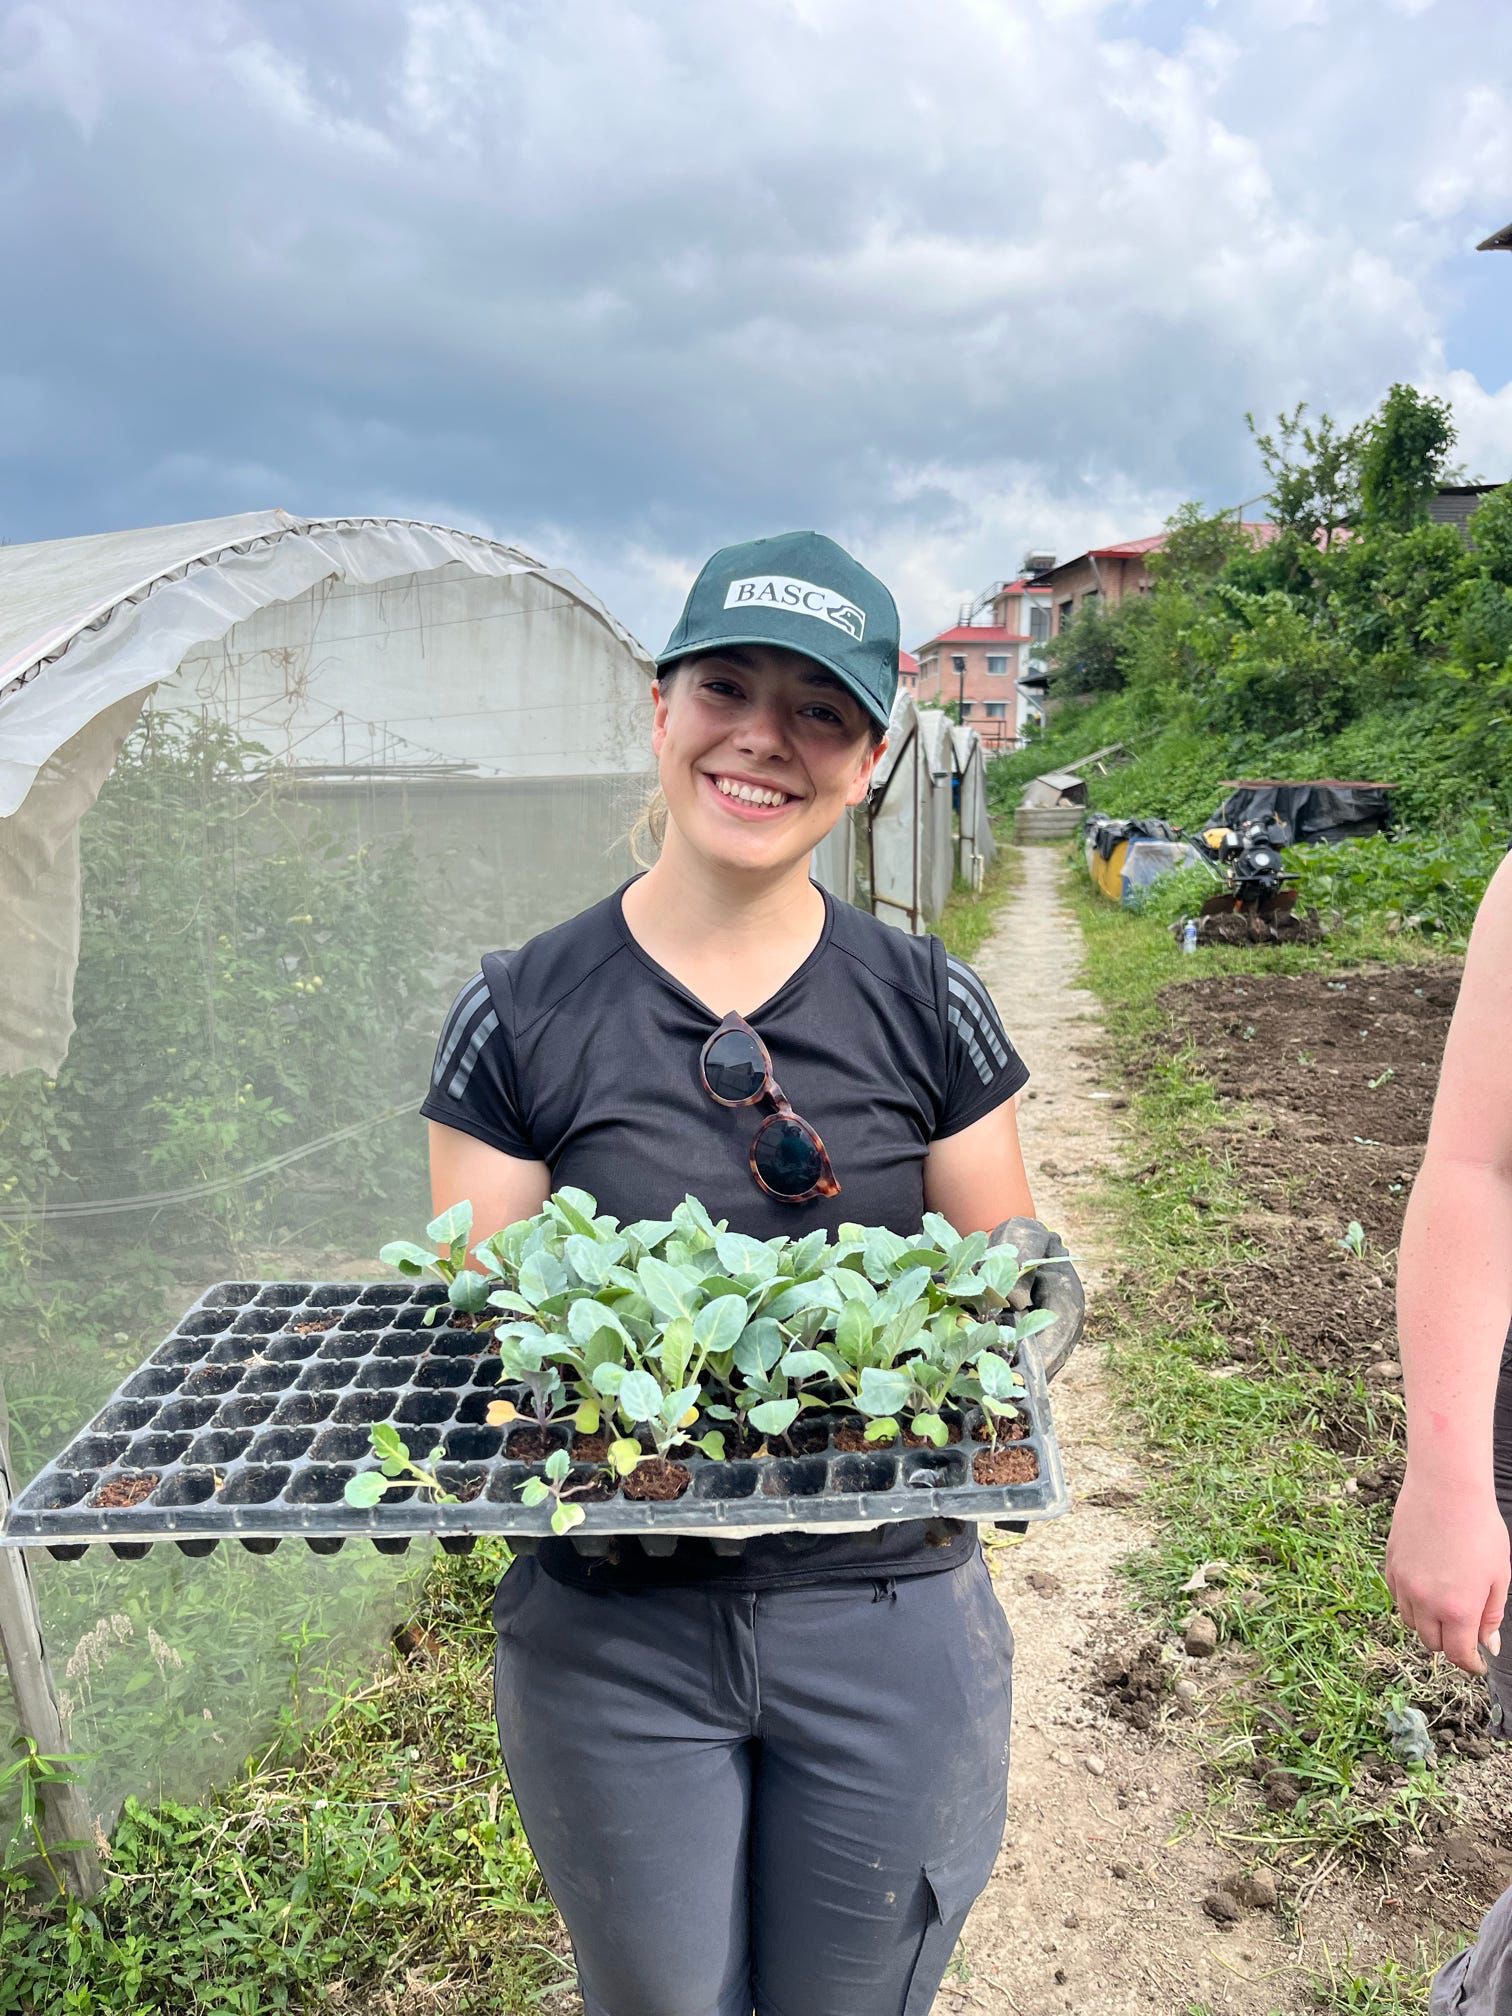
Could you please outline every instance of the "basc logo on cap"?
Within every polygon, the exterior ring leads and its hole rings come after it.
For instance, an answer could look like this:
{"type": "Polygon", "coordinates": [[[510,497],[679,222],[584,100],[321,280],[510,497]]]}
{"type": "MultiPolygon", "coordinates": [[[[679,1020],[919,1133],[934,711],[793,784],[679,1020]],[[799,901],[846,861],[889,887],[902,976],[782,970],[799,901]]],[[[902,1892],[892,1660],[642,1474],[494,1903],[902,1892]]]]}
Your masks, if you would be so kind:
{"type": "Polygon", "coordinates": [[[743,578],[730,582],[724,605],[726,609],[750,605],[766,608],[781,608],[826,622],[845,631],[858,643],[864,639],[865,614],[857,605],[836,592],[804,580],[788,577],[767,575],[743,578]]]}

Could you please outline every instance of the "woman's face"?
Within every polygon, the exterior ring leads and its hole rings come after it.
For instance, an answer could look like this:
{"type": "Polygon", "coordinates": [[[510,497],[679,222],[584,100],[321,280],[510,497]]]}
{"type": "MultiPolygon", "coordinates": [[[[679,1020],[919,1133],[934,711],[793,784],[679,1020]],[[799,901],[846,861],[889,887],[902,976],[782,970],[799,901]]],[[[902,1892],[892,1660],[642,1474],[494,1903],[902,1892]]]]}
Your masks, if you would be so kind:
{"type": "Polygon", "coordinates": [[[865,710],[839,681],[807,656],[770,646],[732,646],[721,652],[680,661],[664,687],[658,683],[652,741],[670,817],[684,841],[711,860],[747,867],[779,867],[803,857],[833,828],[847,807],[863,799],[882,744],[873,751],[865,710]]]}

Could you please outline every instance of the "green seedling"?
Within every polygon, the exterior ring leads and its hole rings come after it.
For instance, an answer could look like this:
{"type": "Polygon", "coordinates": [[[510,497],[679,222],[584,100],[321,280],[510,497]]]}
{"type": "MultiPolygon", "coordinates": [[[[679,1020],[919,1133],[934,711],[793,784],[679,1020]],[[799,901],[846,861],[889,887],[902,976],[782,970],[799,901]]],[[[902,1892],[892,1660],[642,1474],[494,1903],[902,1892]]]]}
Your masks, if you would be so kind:
{"type": "Polygon", "coordinates": [[[343,1493],[346,1504],[358,1509],[371,1509],[391,1489],[414,1486],[430,1493],[436,1503],[458,1503],[457,1497],[442,1487],[432,1467],[445,1455],[441,1445],[434,1446],[424,1460],[413,1459],[408,1447],[392,1423],[379,1421],[371,1427],[372,1450],[380,1462],[380,1469],[358,1472],[348,1479],[343,1493]]]}
{"type": "MultiPolygon", "coordinates": [[[[607,1358],[592,1371],[592,1385],[606,1404],[609,1420],[624,1431],[609,1446],[610,1467],[619,1475],[630,1474],[643,1455],[641,1435],[650,1441],[654,1455],[666,1459],[677,1445],[692,1441],[704,1397],[701,1375],[710,1344],[726,1345],[746,1327],[744,1299],[721,1295],[689,1315],[696,1300],[693,1285],[678,1271],[648,1256],[636,1269],[652,1309],[663,1319],[657,1338],[634,1362],[607,1358]]],[[[724,1435],[715,1429],[698,1438],[696,1445],[715,1461],[724,1457],[724,1435]]]]}
{"type": "Polygon", "coordinates": [[[744,1415],[749,1425],[767,1437],[787,1436],[801,1411],[825,1406],[824,1400],[806,1388],[809,1381],[830,1376],[830,1356],[793,1340],[783,1326],[768,1318],[751,1325],[740,1349],[740,1368],[744,1382],[736,1396],[735,1416],[744,1415]]]}
{"type": "Polygon", "coordinates": [[[1018,1417],[1025,1389],[1022,1379],[998,1347],[993,1347],[979,1353],[975,1361],[975,1382],[966,1387],[967,1392],[977,1399],[991,1428],[990,1445],[996,1449],[1000,1429],[1005,1422],[1018,1417]]]}
{"type": "Polygon", "coordinates": [[[1343,1238],[1337,1242],[1340,1248],[1357,1258],[1363,1256],[1366,1240],[1363,1227],[1359,1221],[1351,1221],[1343,1238]]]}
{"type": "Polygon", "coordinates": [[[556,1449],[546,1457],[543,1477],[528,1479],[520,1488],[522,1504],[532,1506],[543,1503],[549,1498],[556,1500],[550,1521],[552,1531],[559,1536],[567,1534],[586,1519],[586,1511],[581,1505],[571,1502],[573,1491],[583,1489],[587,1486],[570,1486],[567,1481],[570,1473],[570,1458],[567,1449],[556,1449]]]}
{"type": "Polygon", "coordinates": [[[510,1396],[496,1398],[485,1417],[496,1426],[524,1417],[544,1427],[569,1418],[580,1434],[607,1434],[609,1471],[623,1478],[649,1453],[665,1459],[680,1447],[723,1459],[729,1426],[744,1423],[764,1437],[787,1437],[802,1410],[834,1406],[859,1410],[879,1441],[909,1430],[936,1445],[949,1439],[945,1410],[977,1402],[994,1423],[1011,1415],[1023,1390],[1003,1353],[1054,1319],[1031,1309],[1018,1252],[977,1232],[963,1238],[940,1213],[927,1214],[913,1240],[885,1228],[845,1224],[832,1244],[823,1231],[763,1241],[731,1232],[690,1195],[666,1218],[621,1225],[583,1191],[566,1186],[531,1218],[508,1226],[475,1247],[479,1272],[465,1267],[473,1216],[469,1203],[455,1205],[427,1228],[438,1252],[396,1241],[382,1256],[411,1276],[431,1272],[446,1281],[450,1300],[492,1326],[510,1396]]]}
{"type": "MultiPolygon", "coordinates": [[[[465,1200],[450,1207],[427,1226],[426,1235],[439,1250],[434,1252],[407,1240],[390,1241],[381,1248],[378,1258],[412,1279],[432,1274],[445,1283],[449,1308],[475,1318],[475,1327],[486,1328],[499,1319],[488,1315],[490,1276],[467,1267],[467,1245],[473,1222],[472,1204],[465,1200]]],[[[426,1311],[423,1321],[429,1327],[441,1313],[441,1304],[426,1311]]]]}
{"type": "Polygon", "coordinates": [[[923,1334],[921,1350],[888,1369],[868,1367],[861,1373],[857,1398],[858,1409],[869,1417],[867,1440],[892,1441],[900,1435],[905,1416],[910,1433],[939,1448],[951,1440],[946,1410],[961,1411],[973,1403],[981,1407],[992,1429],[994,1447],[1000,1422],[1017,1416],[1025,1388],[1005,1349],[1054,1320],[1043,1312],[1030,1312],[1012,1329],[974,1319],[963,1312],[950,1311],[935,1319],[923,1334]]]}
{"type": "MultiPolygon", "coordinates": [[[[553,1360],[551,1337],[535,1324],[516,1321],[500,1325],[494,1333],[497,1340],[502,1379],[518,1384],[528,1397],[529,1405],[525,1417],[545,1427],[566,1414],[567,1391],[560,1365],[553,1360]]],[[[491,1403],[485,1417],[490,1425],[503,1425],[519,1418],[520,1411],[513,1402],[501,1400],[491,1403]]]]}

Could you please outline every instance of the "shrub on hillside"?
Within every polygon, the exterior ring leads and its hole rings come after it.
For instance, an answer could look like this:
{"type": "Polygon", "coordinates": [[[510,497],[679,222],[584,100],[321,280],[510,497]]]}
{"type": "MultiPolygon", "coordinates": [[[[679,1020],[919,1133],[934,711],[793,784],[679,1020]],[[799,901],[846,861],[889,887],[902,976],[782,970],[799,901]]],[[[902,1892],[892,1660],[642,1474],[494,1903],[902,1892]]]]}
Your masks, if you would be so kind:
{"type": "Polygon", "coordinates": [[[1351,924],[1376,923],[1402,929],[1443,934],[1458,941],[1467,936],[1478,906],[1508,841],[1501,823],[1482,813],[1441,832],[1422,832],[1295,848],[1287,853],[1287,867],[1301,873],[1301,907],[1324,914],[1335,913],[1351,924]]]}

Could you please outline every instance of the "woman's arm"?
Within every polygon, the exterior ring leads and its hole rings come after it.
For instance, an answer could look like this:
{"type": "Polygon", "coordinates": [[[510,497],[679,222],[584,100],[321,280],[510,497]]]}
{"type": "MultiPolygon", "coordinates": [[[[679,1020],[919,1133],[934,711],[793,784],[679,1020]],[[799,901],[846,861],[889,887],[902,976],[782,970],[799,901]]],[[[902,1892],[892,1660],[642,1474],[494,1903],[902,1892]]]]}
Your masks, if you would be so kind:
{"type": "Polygon", "coordinates": [[[510,1156],[464,1132],[434,1121],[427,1121],[433,1210],[436,1216],[461,1200],[471,1200],[474,1215],[471,1242],[474,1246],[505,1227],[540,1211],[551,1191],[550,1173],[547,1163],[510,1156]]]}
{"type": "Polygon", "coordinates": [[[1509,856],[1493,879],[1476,920],[1446,1050],[1424,1161],[1410,1197],[1399,1260],[1398,1310],[1408,1421],[1407,1468],[1388,1543],[1386,1577],[1403,1619],[1426,1643],[1469,1671],[1483,1671],[1476,1641],[1491,1643],[1501,1620],[1508,1592],[1509,1542],[1492,1483],[1492,1422],[1502,1345],[1512,1313],[1512,860],[1509,856]]]}
{"type": "Polygon", "coordinates": [[[1017,1094],[974,1123],[928,1146],[924,1179],[925,1209],[941,1213],[963,1236],[977,1230],[992,1231],[1007,1218],[1036,1216],[1017,1129],[1017,1094]]]}

